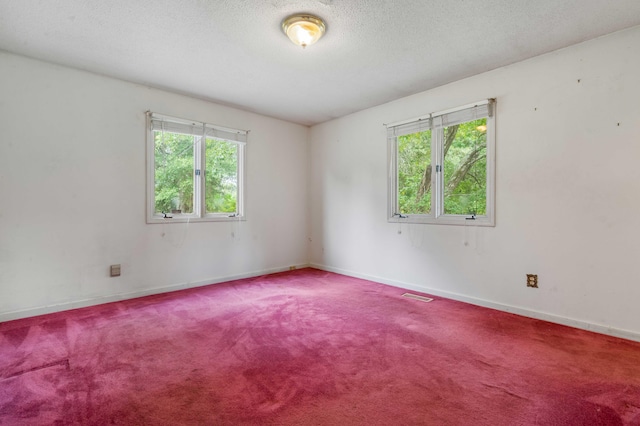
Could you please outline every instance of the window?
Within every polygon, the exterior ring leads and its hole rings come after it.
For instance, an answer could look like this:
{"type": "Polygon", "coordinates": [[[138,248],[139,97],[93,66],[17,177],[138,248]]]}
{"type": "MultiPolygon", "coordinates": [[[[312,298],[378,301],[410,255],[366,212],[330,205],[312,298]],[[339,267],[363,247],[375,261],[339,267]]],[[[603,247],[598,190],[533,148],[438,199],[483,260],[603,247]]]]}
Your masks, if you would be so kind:
{"type": "Polygon", "coordinates": [[[147,116],[148,128],[147,144],[148,158],[147,223],[169,222],[237,220],[244,217],[244,162],[247,131],[236,130],[164,116],[148,112],[147,116]]]}
{"type": "Polygon", "coordinates": [[[495,226],[494,199],[495,174],[494,169],[495,147],[495,100],[492,99],[456,109],[435,113],[413,120],[387,125],[389,156],[389,201],[388,216],[390,221],[401,221],[417,223],[440,223],[445,224],[495,226]]]}

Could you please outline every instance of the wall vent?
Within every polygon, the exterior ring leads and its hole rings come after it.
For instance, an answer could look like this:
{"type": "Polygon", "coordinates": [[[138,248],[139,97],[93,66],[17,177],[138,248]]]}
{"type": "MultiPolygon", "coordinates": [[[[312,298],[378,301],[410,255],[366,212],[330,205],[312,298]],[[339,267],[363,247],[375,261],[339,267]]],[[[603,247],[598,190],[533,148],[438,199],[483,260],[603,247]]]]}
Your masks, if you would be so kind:
{"type": "Polygon", "coordinates": [[[408,298],[421,301],[424,302],[430,302],[434,300],[434,299],[423,296],[413,294],[409,293],[405,293],[401,296],[408,298]]]}

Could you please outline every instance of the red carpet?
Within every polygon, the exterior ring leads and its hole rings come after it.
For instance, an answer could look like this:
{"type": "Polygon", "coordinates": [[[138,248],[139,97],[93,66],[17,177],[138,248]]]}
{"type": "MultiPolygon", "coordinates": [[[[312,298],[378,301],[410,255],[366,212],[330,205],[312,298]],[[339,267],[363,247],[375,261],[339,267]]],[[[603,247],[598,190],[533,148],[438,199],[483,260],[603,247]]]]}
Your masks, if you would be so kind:
{"type": "Polygon", "coordinates": [[[0,324],[0,425],[181,425],[640,425],[640,344],[443,299],[427,303],[401,297],[403,290],[313,269],[300,270],[0,324]]]}

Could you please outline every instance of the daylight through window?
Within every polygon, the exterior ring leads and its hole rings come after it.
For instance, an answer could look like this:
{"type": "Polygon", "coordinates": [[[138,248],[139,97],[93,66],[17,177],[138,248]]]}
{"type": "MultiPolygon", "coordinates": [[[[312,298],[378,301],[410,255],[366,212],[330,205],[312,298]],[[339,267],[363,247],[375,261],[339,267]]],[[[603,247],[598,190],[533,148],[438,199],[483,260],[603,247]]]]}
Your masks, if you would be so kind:
{"type": "Polygon", "coordinates": [[[148,206],[147,220],[149,223],[173,221],[190,221],[207,220],[214,221],[238,219],[244,217],[244,161],[247,132],[179,119],[147,112],[148,130],[148,206]]]}
{"type": "Polygon", "coordinates": [[[387,126],[389,153],[389,221],[493,226],[495,222],[494,210],[495,100],[488,100],[470,105],[387,126]]]}

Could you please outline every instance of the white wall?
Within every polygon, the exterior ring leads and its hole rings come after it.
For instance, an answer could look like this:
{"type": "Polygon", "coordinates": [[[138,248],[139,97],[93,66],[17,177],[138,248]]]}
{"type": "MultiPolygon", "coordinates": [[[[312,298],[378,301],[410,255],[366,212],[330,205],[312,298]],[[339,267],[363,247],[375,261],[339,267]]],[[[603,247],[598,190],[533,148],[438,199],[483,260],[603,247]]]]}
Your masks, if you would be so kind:
{"type": "Polygon", "coordinates": [[[19,317],[169,289],[208,283],[232,277],[252,275],[306,264],[308,260],[307,222],[308,128],[211,103],[0,52],[0,246],[0,321],[19,317]],[[247,222],[238,223],[145,224],[145,114],[146,110],[237,128],[250,130],[247,152],[247,222]],[[108,265],[122,263],[122,277],[108,278],[108,265]]]}
{"type": "Polygon", "coordinates": [[[490,306],[636,339],[640,338],[640,272],[640,85],[637,80],[640,75],[640,27],[631,29],[441,87],[313,127],[311,131],[311,262],[319,267],[448,296],[490,306]],[[387,223],[387,152],[384,123],[402,120],[488,98],[497,97],[497,224],[495,228],[463,227],[437,225],[401,225],[387,223]],[[526,273],[538,273],[540,289],[526,288],[526,273]]]}
{"type": "Polygon", "coordinates": [[[638,271],[640,224],[635,218],[640,209],[640,86],[635,79],[640,75],[640,28],[634,28],[312,127],[310,148],[305,127],[170,93],[0,52],[0,321],[50,311],[277,270],[311,262],[320,267],[640,340],[640,315],[636,315],[640,291],[638,271]],[[497,226],[493,228],[393,224],[386,221],[387,159],[384,124],[487,98],[497,97],[497,226]],[[248,151],[248,222],[145,225],[145,114],[146,110],[251,130],[248,151]],[[525,288],[525,273],[539,273],[540,289],[525,288]],[[108,278],[108,265],[122,263],[123,276],[108,278]]]}

